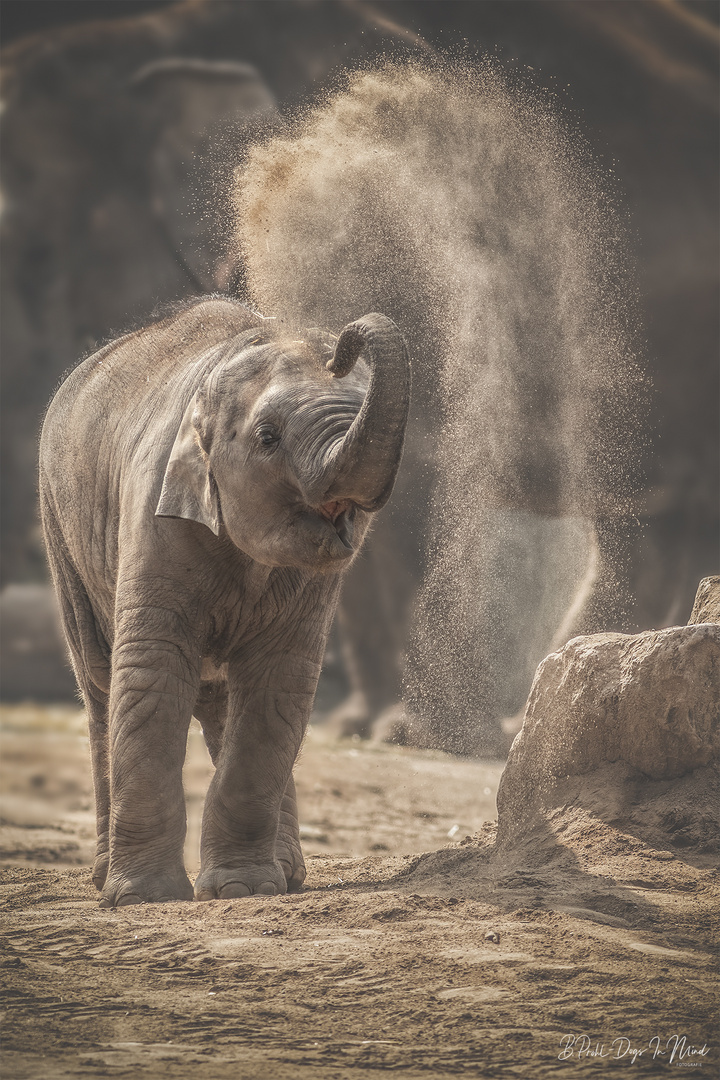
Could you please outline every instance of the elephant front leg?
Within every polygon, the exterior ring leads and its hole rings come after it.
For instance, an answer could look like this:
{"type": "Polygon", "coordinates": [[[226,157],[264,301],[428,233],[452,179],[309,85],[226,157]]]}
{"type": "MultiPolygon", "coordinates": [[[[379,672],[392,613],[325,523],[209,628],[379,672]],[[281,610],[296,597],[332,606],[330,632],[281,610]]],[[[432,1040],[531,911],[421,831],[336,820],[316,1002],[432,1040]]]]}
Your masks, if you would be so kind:
{"type": "Polygon", "coordinates": [[[110,699],[110,801],[109,862],[101,906],[114,907],[137,903],[192,899],[193,890],[184,867],[183,853],[186,825],[182,773],[188,729],[200,676],[180,650],[166,641],[137,641],[116,644],[110,699]]]}
{"type": "Polygon", "coordinates": [[[242,677],[230,680],[231,689],[227,723],[216,772],[208,792],[203,820],[201,850],[201,870],[195,885],[195,897],[200,900],[241,897],[254,894],[275,895],[300,886],[304,878],[292,770],[309,717],[320,663],[313,665],[312,675],[293,675],[293,662],[286,657],[281,671],[268,672],[265,681],[270,685],[242,694],[242,677]]]}

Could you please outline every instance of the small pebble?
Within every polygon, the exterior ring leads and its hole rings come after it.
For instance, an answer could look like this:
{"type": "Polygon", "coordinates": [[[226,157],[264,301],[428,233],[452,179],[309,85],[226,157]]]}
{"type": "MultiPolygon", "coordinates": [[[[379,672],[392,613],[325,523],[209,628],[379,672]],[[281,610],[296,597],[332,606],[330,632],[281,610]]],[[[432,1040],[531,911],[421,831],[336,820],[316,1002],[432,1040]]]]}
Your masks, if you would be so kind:
{"type": "Polygon", "coordinates": [[[500,935],[496,931],[492,930],[485,933],[485,940],[492,942],[499,945],[500,939],[500,935]]]}

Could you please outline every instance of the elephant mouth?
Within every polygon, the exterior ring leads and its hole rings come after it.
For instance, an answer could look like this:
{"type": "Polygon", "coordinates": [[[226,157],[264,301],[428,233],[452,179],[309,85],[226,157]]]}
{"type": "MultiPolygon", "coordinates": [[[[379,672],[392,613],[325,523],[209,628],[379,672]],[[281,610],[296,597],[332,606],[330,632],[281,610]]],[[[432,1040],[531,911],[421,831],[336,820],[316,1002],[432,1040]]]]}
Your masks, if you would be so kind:
{"type": "Polygon", "coordinates": [[[316,508],[316,512],[333,526],[338,537],[346,549],[353,551],[352,541],[354,530],[355,513],[357,508],[355,504],[349,500],[333,500],[316,508]]]}

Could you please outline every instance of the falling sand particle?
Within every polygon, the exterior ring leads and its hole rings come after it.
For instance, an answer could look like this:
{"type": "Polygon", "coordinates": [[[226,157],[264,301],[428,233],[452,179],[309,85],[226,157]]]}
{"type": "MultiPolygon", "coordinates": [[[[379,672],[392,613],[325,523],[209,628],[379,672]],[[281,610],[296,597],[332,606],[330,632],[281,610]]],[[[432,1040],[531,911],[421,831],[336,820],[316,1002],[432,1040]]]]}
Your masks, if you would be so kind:
{"type": "Polygon", "coordinates": [[[465,751],[472,734],[521,706],[535,666],[549,648],[602,615],[612,625],[621,617],[617,539],[628,516],[644,389],[633,349],[633,302],[617,209],[581,137],[566,128],[556,104],[492,63],[390,63],[353,75],[320,104],[253,147],[236,176],[237,246],[247,265],[250,299],[260,310],[281,315],[291,324],[341,326],[365,311],[380,310],[394,318],[408,336],[414,363],[414,397],[406,469],[415,470],[410,486],[419,505],[425,573],[417,602],[406,670],[406,705],[428,736],[449,724],[465,751]]]}

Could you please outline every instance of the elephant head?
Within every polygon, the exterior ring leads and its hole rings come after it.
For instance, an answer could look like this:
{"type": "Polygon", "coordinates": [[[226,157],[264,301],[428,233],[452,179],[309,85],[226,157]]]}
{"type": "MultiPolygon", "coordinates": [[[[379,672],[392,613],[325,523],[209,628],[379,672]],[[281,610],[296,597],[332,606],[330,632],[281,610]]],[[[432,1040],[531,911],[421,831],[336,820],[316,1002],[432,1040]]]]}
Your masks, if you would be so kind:
{"type": "Polygon", "coordinates": [[[367,526],[367,514],[379,510],[390,496],[401,457],[409,405],[410,367],[404,340],[396,325],[383,315],[370,314],[346,326],[337,339],[309,330],[301,340],[290,340],[262,327],[227,343],[187,407],[167,465],[156,515],[187,518],[204,524],[219,536],[225,533],[237,548],[265,566],[293,566],[317,570],[338,568],[355,553],[367,526]]]}

